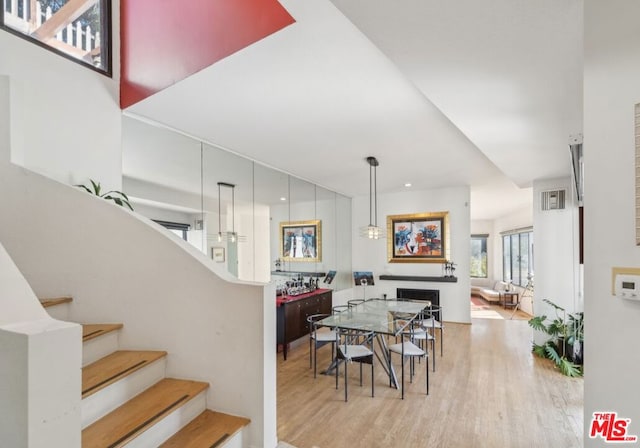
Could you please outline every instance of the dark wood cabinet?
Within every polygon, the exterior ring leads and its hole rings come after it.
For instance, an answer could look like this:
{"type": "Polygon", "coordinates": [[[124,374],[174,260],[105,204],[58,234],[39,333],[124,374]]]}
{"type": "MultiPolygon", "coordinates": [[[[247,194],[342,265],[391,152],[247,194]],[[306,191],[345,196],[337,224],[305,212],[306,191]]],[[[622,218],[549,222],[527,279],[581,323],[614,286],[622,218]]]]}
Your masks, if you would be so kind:
{"type": "Polygon", "coordinates": [[[277,343],[283,347],[283,354],[285,361],[287,357],[287,345],[291,342],[296,340],[310,333],[310,329],[307,321],[307,317],[314,314],[331,314],[332,304],[332,290],[326,289],[321,289],[308,294],[279,301],[280,303],[277,309],[277,343]]]}

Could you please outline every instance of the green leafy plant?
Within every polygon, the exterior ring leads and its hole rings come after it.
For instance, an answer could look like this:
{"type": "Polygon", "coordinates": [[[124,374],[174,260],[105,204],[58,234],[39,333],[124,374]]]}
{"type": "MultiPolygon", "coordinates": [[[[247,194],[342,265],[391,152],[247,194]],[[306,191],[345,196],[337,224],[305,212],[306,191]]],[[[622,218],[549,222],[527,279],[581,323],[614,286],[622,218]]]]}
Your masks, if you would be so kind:
{"type": "Polygon", "coordinates": [[[112,200],[118,205],[125,207],[128,207],[132,212],[133,210],[128,197],[125,193],[119,191],[113,190],[103,193],[99,182],[96,182],[90,178],[91,188],[87,187],[86,185],[80,184],[74,186],[82,189],[89,193],[97,196],[107,200],[112,200]]]}
{"type": "Polygon", "coordinates": [[[558,368],[564,375],[572,377],[582,376],[582,354],[584,327],[582,312],[567,315],[566,310],[546,298],[542,300],[555,310],[555,317],[548,319],[546,315],[536,316],[528,321],[529,327],[544,333],[550,337],[542,344],[533,344],[532,350],[535,355],[552,360],[558,368]]]}

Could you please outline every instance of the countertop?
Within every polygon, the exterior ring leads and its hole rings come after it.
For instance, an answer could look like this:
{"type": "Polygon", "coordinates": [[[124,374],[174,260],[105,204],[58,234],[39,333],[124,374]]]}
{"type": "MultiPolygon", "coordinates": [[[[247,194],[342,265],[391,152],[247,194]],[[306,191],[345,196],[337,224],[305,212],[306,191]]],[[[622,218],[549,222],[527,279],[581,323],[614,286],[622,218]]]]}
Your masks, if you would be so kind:
{"type": "Polygon", "coordinates": [[[330,291],[330,289],[317,289],[311,292],[294,296],[276,296],[276,306],[279,307],[283,304],[286,303],[294,302],[299,300],[308,298],[325,292],[330,291]]]}

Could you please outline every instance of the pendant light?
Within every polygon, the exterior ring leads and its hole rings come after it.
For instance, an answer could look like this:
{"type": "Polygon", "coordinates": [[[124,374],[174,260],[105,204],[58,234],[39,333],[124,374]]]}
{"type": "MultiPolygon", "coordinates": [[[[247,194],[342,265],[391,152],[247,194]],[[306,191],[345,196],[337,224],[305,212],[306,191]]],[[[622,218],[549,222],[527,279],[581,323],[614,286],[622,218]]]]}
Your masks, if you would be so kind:
{"type": "Polygon", "coordinates": [[[239,241],[237,242],[245,241],[246,237],[238,235],[235,231],[235,185],[230,183],[222,182],[218,182],[218,209],[219,231],[217,235],[217,241],[220,242],[225,241],[234,242],[239,241]],[[231,188],[231,208],[232,228],[231,232],[222,232],[221,207],[221,187],[231,188]]]}
{"type": "Polygon", "coordinates": [[[383,230],[377,225],[377,168],[379,164],[378,160],[372,156],[368,156],[366,160],[369,166],[370,189],[369,194],[369,225],[361,228],[360,235],[370,239],[379,239],[385,237],[383,230]]]}

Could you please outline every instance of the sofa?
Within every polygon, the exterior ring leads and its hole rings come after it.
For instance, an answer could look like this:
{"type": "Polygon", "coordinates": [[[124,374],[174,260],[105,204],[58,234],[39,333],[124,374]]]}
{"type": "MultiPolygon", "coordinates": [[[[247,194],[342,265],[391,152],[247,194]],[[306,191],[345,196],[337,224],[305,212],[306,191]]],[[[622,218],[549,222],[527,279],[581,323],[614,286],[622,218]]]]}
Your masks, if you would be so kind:
{"type": "Polygon", "coordinates": [[[508,287],[508,283],[501,281],[496,281],[492,287],[490,287],[479,285],[471,285],[471,295],[474,296],[480,297],[489,302],[500,302],[500,292],[506,291],[508,287]]]}

